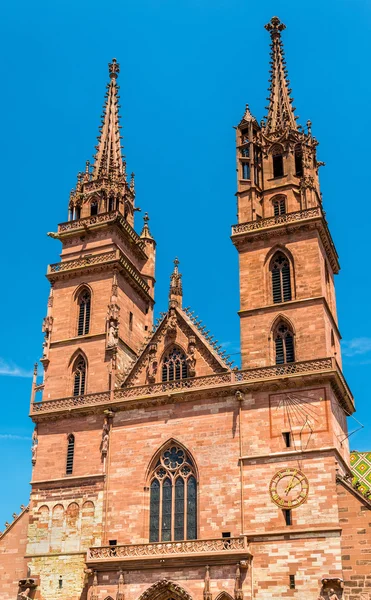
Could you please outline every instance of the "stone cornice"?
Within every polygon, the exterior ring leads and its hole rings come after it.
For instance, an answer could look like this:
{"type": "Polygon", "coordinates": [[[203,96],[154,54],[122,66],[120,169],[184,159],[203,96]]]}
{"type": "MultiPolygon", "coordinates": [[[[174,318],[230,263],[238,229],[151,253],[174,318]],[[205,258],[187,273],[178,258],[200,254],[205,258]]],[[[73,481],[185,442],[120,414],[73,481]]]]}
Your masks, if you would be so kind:
{"type": "Polygon", "coordinates": [[[51,479],[30,481],[30,485],[33,487],[42,487],[50,485],[54,488],[57,483],[59,487],[72,487],[82,485],[89,485],[90,482],[95,480],[95,481],[106,478],[104,473],[99,473],[99,474],[72,476],[64,475],[66,476],[51,479]]]}
{"type": "Polygon", "coordinates": [[[340,340],[342,337],[337,324],[335,320],[326,298],[323,296],[314,297],[299,299],[295,299],[290,301],[266,305],[261,306],[256,308],[240,310],[238,312],[239,316],[242,317],[256,314],[257,313],[267,311],[275,311],[279,310],[281,313],[286,308],[294,308],[302,304],[313,303],[323,303],[327,314],[330,319],[332,325],[338,336],[340,340]]]}
{"type": "Polygon", "coordinates": [[[97,270],[118,269],[141,296],[151,304],[155,302],[150,294],[150,287],[144,280],[141,274],[126,256],[118,249],[98,254],[88,254],[76,259],[63,261],[59,263],[52,264],[48,266],[47,277],[52,283],[60,279],[70,278],[72,274],[76,274],[93,272],[97,270]]]}
{"type": "Polygon", "coordinates": [[[83,414],[101,413],[106,407],[112,410],[128,410],[139,407],[143,408],[167,404],[191,401],[210,393],[215,398],[228,396],[237,390],[248,391],[272,389],[272,385],[280,389],[285,389],[299,385],[306,385],[327,379],[344,410],[348,413],[354,412],[353,398],[340,369],[334,357],[320,359],[286,364],[286,365],[247,369],[243,371],[234,371],[201,377],[188,378],[181,381],[154,384],[117,389],[112,392],[105,392],[38,402],[33,403],[30,415],[35,422],[57,416],[65,417],[76,411],[83,414]]]}
{"type": "Polygon", "coordinates": [[[243,249],[247,244],[257,240],[265,240],[293,233],[298,230],[305,228],[311,230],[317,230],[334,273],[338,273],[340,267],[335,246],[328,228],[322,208],[319,206],[289,213],[275,217],[274,216],[244,223],[240,223],[232,226],[232,241],[238,249],[243,249]]]}
{"type": "Polygon", "coordinates": [[[350,474],[351,470],[349,466],[346,462],[343,457],[335,446],[330,446],[328,447],[321,447],[309,449],[292,450],[269,453],[264,453],[257,455],[250,455],[242,456],[238,459],[244,463],[252,462],[252,464],[269,459],[273,461],[275,459],[279,460],[282,459],[290,459],[292,456],[294,460],[307,455],[328,453],[336,455],[337,460],[341,463],[345,471],[350,474]]]}
{"type": "Polygon", "coordinates": [[[69,238],[83,235],[93,230],[101,229],[112,225],[117,226],[137,255],[142,259],[148,259],[143,241],[119,211],[113,211],[83,218],[82,219],[65,222],[58,225],[58,233],[52,234],[53,237],[62,241],[69,238]]]}

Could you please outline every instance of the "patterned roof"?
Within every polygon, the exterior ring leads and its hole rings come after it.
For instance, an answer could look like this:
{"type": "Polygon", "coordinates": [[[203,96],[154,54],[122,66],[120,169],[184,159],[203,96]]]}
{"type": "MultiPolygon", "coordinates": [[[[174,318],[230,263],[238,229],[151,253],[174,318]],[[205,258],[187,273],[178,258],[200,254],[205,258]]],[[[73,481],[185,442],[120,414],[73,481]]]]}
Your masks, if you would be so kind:
{"type": "Polygon", "coordinates": [[[353,475],[353,485],[357,484],[356,485],[357,489],[363,494],[369,491],[371,492],[371,451],[367,452],[352,451],[350,455],[350,465],[353,475]]]}

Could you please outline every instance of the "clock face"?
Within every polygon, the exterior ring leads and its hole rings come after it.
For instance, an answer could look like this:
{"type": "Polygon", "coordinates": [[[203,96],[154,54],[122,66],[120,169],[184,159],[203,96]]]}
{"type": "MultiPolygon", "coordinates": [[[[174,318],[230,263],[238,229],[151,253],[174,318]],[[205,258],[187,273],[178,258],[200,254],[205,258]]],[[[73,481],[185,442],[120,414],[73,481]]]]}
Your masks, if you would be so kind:
{"type": "Polygon", "coordinates": [[[295,508],[307,500],[309,488],[309,484],[307,478],[300,470],[293,468],[285,468],[277,472],[272,479],[270,483],[270,494],[273,502],[282,508],[287,509],[295,508]]]}

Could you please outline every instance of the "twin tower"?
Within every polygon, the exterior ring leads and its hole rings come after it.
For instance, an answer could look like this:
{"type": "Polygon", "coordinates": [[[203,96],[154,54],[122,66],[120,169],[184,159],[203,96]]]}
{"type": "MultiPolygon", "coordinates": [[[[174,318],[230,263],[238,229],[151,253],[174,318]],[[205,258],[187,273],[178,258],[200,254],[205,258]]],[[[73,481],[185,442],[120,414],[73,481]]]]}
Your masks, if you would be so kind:
{"type": "MultiPolygon", "coordinates": [[[[153,325],[156,243],[150,232],[147,215],[140,235],[134,230],[135,198],[134,174],[128,179],[121,149],[116,59],[109,66],[109,79],[95,161],[80,174],[69,201],[69,218],[51,235],[62,243],[61,261],[48,267],[51,290],[43,327],[45,335],[42,360],[45,376],[40,383],[35,370],[30,413],[34,422],[32,487],[24,569],[19,591],[34,599],[103,600],[271,600],[284,597],[341,598],[343,591],[345,545],[340,516],[344,494],[351,494],[346,415],[354,411],[353,399],[341,371],[340,335],[337,323],[334,278],[339,269],[337,254],[324,215],[318,177],[317,140],[313,137],[309,120],[304,128],[296,123],[280,34],[285,27],[275,16],[266,27],[271,37],[270,91],[267,117],[259,123],[247,108],[236,130],[238,223],[232,227],[232,240],[239,254],[241,341],[241,369],[232,368],[229,359],[189,309],[182,308],[183,285],[176,260],[171,278],[168,308],[153,325]]],[[[367,508],[369,502],[358,493],[356,500],[367,508]]]]}

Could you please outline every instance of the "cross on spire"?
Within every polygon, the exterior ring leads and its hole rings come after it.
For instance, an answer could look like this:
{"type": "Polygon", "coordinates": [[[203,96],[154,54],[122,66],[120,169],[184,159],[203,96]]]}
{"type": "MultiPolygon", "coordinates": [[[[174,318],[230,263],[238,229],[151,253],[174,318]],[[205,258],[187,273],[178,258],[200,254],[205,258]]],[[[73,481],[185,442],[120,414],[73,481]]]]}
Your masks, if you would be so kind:
{"type": "Polygon", "coordinates": [[[114,57],[109,65],[109,73],[110,81],[107,86],[106,100],[103,109],[102,119],[98,141],[97,150],[93,167],[93,179],[102,177],[123,178],[126,182],[126,177],[125,168],[122,156],[120,129],[119,120],[119,99],[117,82],[117,78],[120,71],[119,63],[114,57]]]}
{"type": "Polygon", "coordinates": [[[265,29],[270,33],[271,39],[271,60],[269,96],[269,100],[268,113],[265,128],[265,133],[269,134],[287,129],[298,131],[296,119],[292,105],[293,100],[290,95],[289,83],[284,54],[283,44],[281,40],[281,33],[286,27],[277,17],[273,17],[269,23],[265,25],[265,29]]]}

